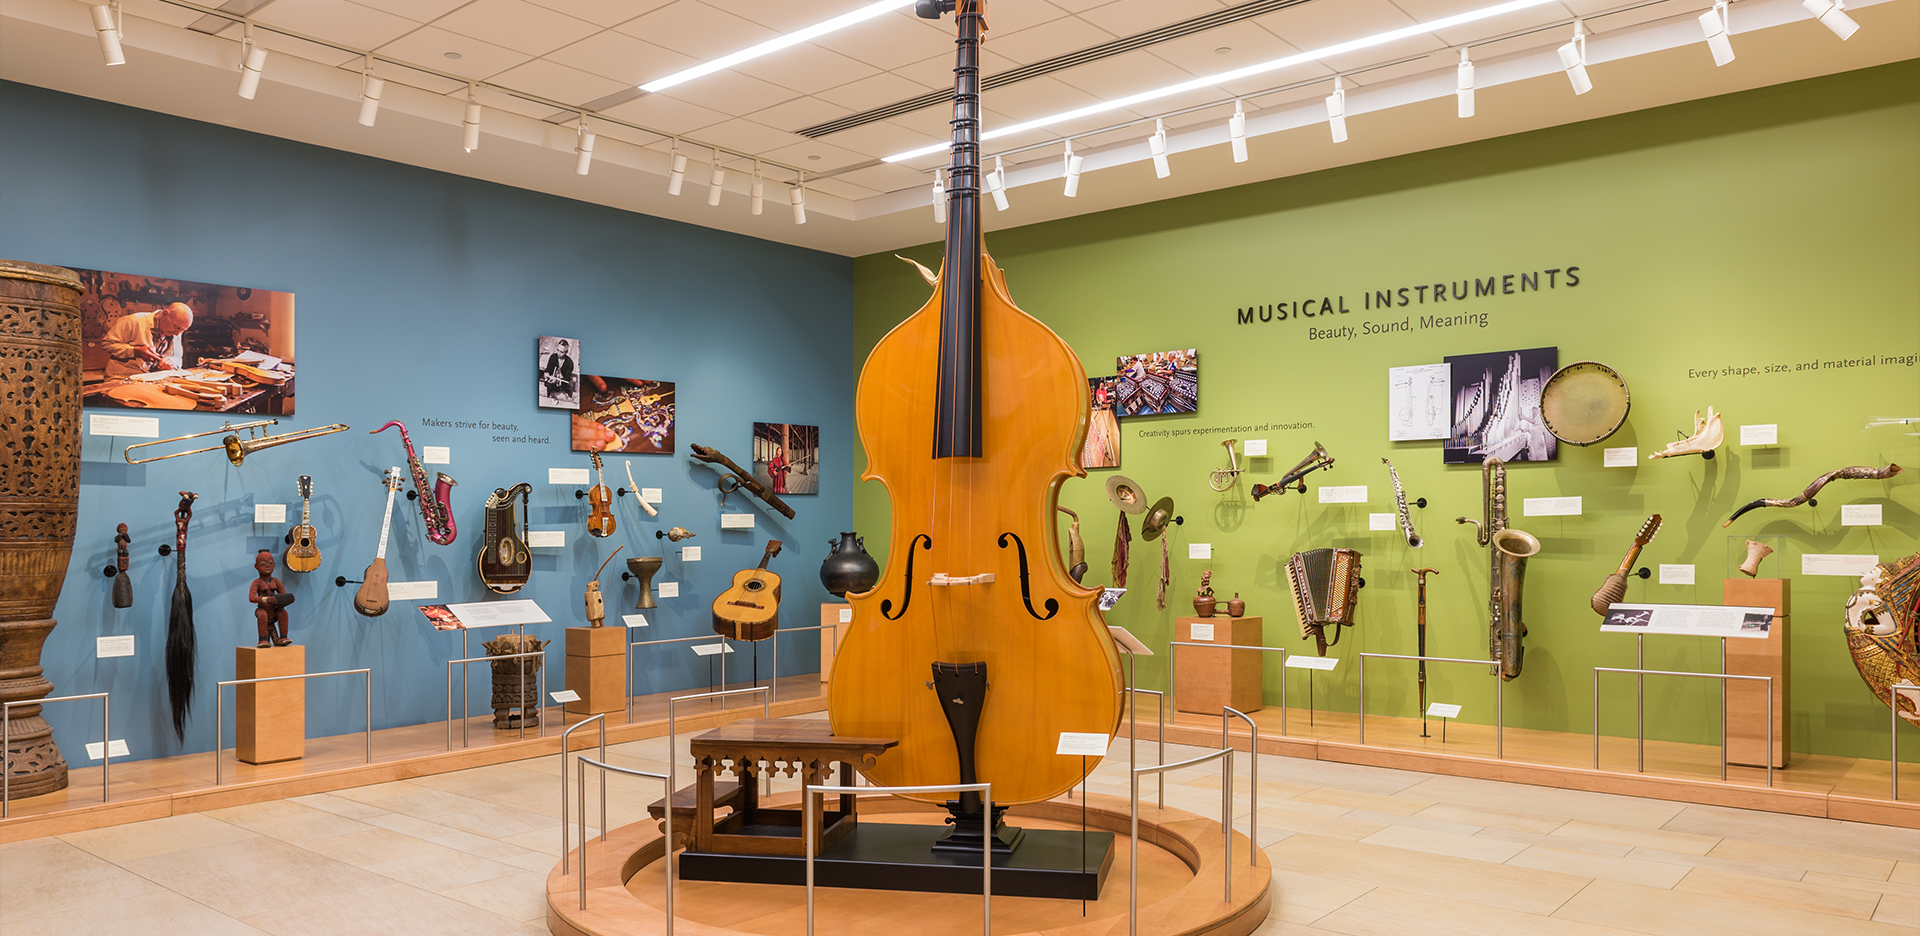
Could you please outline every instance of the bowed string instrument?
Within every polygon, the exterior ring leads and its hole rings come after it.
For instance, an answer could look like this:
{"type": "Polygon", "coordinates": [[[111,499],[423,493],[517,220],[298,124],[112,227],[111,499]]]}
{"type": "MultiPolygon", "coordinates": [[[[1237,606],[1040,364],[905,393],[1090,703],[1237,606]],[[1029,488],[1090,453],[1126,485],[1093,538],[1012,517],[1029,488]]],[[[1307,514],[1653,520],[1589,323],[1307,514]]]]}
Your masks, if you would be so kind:
{"type": "MultiPolygon", "coordinates": [[[[933,297],[875,345],[857,387],[856,420],[868,461],[862,480],[880,480],[892,504],[888,565],[872,590],[848,594],[852,617],[829,684],[829,718],[837,735],[899,738],[864,774],[882,785],[992,782],[994,807],[1046,800],[1071,788],[1082,776],[1082,759],[1054,755],[1061,731],[1113,734],[1121,715],[1123,683],[1117,653],[1095,603],[1100,590],[1072,582],[1061,562],[1055,518],[1058,487],[1068,477],[1085,477],[1077,458],[1090,420],[1087,382],[1080,362],[1060,336],[1013,305],[1001,270],[985,254],[981,228],[979,43],[985,16],[980,0],[922,0],[922,17],[954,10],[958,33],[946,254],[933,297]]],[[[954,816],[953,847],[979,848],[986,820],[977,794],[946,804],[954,816]]],[[[995,847],[1008,848],[1016,834],[994,816],[995,847]]]]}

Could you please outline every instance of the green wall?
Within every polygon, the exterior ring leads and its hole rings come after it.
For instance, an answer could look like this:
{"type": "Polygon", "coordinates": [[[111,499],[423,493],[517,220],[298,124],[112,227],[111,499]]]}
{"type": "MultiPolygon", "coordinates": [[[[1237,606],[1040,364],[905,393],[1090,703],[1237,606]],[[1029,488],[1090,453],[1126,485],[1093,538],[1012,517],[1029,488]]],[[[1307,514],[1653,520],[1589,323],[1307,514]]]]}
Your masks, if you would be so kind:
{"type": "MultiPolygon", "coordinates": [[[[1387,369],[1465,353],[1558,346],[1560,363],[1599,359],[1625,376],[1634,401],[1626,427],[1600,447],[1562,446],[1559,461],[1511,466],[1512,523],[1545,543],[1528,570],[1526,672],[1506,688],[1509,726],[1589,731],[1593,666],[1634,666],[1632,638],[1600,633],[1587,599],[1614,568],[1646,514],[1660,512],[1667,524],[1640,564],[1695,563],[1696,586],[1632,581],[1628,601],[1718,604],[1740,538],[1782,533],[1788,545],[1772,566],[1792,577],[1792,719],[1796,751],[1885,757],[1888,715],[1854,670],[1839,625],[1854,578],[1799,576],[1800,553],[1877,553],[1883,561],[1915,552],[1920,519],[1920,470],[1883,482],[1838,482],[1811,508],[1757,511],[1723,531],[1729,511],[1757,496],[1791,497],[1818,473],[1852,464],[1920,466],[1920,440],[1893,429],[1861,430],[1866,416],[1920,416],[1920,64],[1908,62],[989,234],[988,243],[1017,301],[1071,343],[1090,374],[1111,373],[1116,354],[1199,348],[1200,412],[1122,421],[1122,468],[1154,498],[1171,494],[1187,522],[1174,530],[1169,610],[1154,609],[1155,544],[1135,541],[1130,591],[1108,618],[1162,651],[1204,568],[1223,598],[1237,590],[1266,622],[1266,644],[1304,649],[1280,571],[1292,552],[1335,545],[1361,550],[1367,581],[1336,672],[1317,677],[1320,709],[1356,709],[1356,652],[1414,653],[1414,565],[1430,566],[1429,654],[1485,659],[1486,556],[1454,516],[1481,514],[1479,467],[1442,465],[1441,442],[1387,442],[1387,369]],[[1578,266],[1579,285],[1454,302],[1365,310],[1372,291],[1578,266]],[[1312,492],[1251,501],[1250,485],[1275,480],[1318,440],[1339,460],[1311,485],[1369,485],[1367,505],[1320,505],[1312,492]],[[1645,460],[1710,403],[1723,411],[1729,440],[1716,459],[1645,460]],[[1394,509],[1382,456],[1393,458],[1411,497],[1430,500],[1414,517],[1427,545],[1412,552],[1398,532],[1368,532],[1367,513],[1394,509]],[[1270,451],[1225,495],[1206,485],[1227,437],[1268,439],[1270,451]],[[1237,308],[1344,296],[1347,314],[1239,325],[1237,308]],[[1582,495],[1581,517],[1521,517],[1520,498],[1582,495]],[[1412,331],[1313,341],[1308,329],[1397,322],[1412,315],[1412,331]],[[1884,527],[1841,527],[1838,511],[1845,504],[1883,503],[1884,527]],[[1779,448],[1740,447],[1739,425],[1778,423],[1779,448]],[[1486,324],[1420,329],[1422,314],[1486,312],[1486,324]],[[1795,364],[1871,356],[1901,363],[1799,372],[1795,364]],[[1602,468],[1602,446],[1638,446],[1637,468],[1602,468]],[[1187,560],[1187,543],[1212,543],[1213,560],[1187,560]]],[[[889,251],[856,262],[856,331],[860,354],[926,298],[927,286],[889,251]]],[[[1703,742],[1717,739],[1718,689],[1707,680],[1649,679],[1649,736],[1703,742]]],[[[1102,494],[1108,470],[1065,483],[1060,502],[1081,512],[1093,584],[1105,582],[1116,514],[1102,494]]],[[[1463,720],[1493,722],[1493,682],[1483,667],[1430,666],[1429,699],[1464,704],[1463,720]]],[[[1367,712],[1411,716],[1417,708],[1411,663],[1370,662],[1367,712]]],[[[1648,667],[1717,672],[1718,646],[1707,638],[1648,637],[1648,667]]],[[[882,550],[889,511],[881,486],[856,482],[854,522],[882,550]]],[[[1605,684],[1603,731],[1632,735],[1630,678],[1605,684]]],[[[1165,687],[1165,655],[1141,663],[1141,685],[1165,687]]],[[[903,252],[937,269],[938,243],[903,252]]],[[[1268,663],[1266,700],[1278,703],[1280,667],[1268,663]]],[[[1305,702],[1304,674],[1292,670],[1289,701],[1305,702]]]]}

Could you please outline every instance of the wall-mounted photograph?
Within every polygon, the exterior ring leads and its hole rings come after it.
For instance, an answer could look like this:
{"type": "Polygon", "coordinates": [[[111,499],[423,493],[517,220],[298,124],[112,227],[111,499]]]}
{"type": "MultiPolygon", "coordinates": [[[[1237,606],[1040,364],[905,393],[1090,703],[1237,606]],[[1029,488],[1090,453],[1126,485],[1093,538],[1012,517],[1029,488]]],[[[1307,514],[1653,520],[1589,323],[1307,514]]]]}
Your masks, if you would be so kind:
{"type": "Polygon", "coordinates": [[[1548,429],[1541,412],[1541,391],[1558,367],[1557,347],[1452,356],[1444,358],[1450,369],[1450,394],[1452,401],[1452,427],[1444,449],[1444,464],[1476,464],[1491,456],[1508,462],[1556,460],[1558,440],[1548,429]]]}
{"type": "Polygon", "coordinates": [[[576,410],[580,408],[581,375],[579,370],[580,356],[580,342],[576,339],[547,336],[539,336],[537,340],[536,365],[538,369],[537,392],[538,407],[576,410]]]}
{"type": "Polygon", "coordinates": [[[572,449],[576,451],[608,451],[638,454],[674,454],[675,384],[670,382],[582,374],[582,399],[579,411],[573,416],[572,449]]]}
{"type": "Polygon", "coordinates": [[[294,293],[77,268],[85,290],[81,297],[84,406],[281,415],[294,415],[294,293]]]}
{"type": "Polygon", "coordinates": [[[1196,349],[1187,349],[1117,357],[1115,413],[1120,418],[1140,416],[1192,413],[1197,411],[1198,370],[1196,349]]]}
{"type": "Polygon", "coordinates": [[[819,493],[819,427],[795,424],[755,422],[753,429],[752,471],[756,479],[776,494],[806,495],[819,493]]]}
{"type": "Polygon", "coordinates": [[[1081,457],[1081,468],[1120,468],[1121,437],[1115,414],[1115,401],[1117,396],[1118,378],[1114,376],[1088,378],[1090,401],[1089,425],[1081,457]]]}

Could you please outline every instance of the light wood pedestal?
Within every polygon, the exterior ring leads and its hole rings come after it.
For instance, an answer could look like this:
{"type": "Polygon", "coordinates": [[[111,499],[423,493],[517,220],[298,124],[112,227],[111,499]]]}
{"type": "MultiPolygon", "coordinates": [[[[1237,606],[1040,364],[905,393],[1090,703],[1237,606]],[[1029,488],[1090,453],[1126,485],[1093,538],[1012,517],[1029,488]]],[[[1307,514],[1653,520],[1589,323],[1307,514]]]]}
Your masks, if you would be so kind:
{"type": "MultiPolygon", "coordinates": [[[[236,756],[241,763],[262,764],[299,759],[305,756],[305,679],[287,679],[274,682],[236,685],[236,756]]],[[[241,679],[296,675],[305,673],[305,647],[300,644],[284,647],[262,648],[242,646],[236,648],[235,679],[241,679]]]]}
{"type": "MultiPolygon", "coordinates": [[[[1785,579],[1756,579],[1735,578],[1723,580],[1723,604],[1731,606],[1770,607],[1776,611],[1767,638],[1726,638],[1726,673],[1771,677],[1773,686],[1773,767],[1786,768],[1790,750],[1790,692],[1788,676],[1790,669],[1790,581],[1785,579]]],[[[1734,765],[1764,767],[1768,710],[1766,684],[1748,680],[1728,680],[1727,684],[1727,761],[1734,765]]]]}
{"type": "MultiPolygon", "coordinates": [[[[1230,706],[1243,712],[1257,711],[1262,705],[1263,684],[1262,653],[1256,650],[1211,650],[1195,647],[1179,647],[1174,677],[1175,708],[1179,711],[1218,716],[1223,706],[1230,706]]],[[[1232,618],[1222,614],[1210,618],[1180,617],[1176,619],[1175,639],[1184,642],[1230,644],[1245,646],[1262,646],[1262,618],[1255,616],[1232,618]]]]}
{"type": "Polygon", "coordinates": [[[566,687],[578,694],[579,700],[565,702],[565,712],[571,715],[590,715],[620,711],[625,707],[625,672],[627,629],[623,627],[566,627],[566,687]]]}
{"type": "Polygon", "coordinates": [[[820,682],[825,683],[830,681],[833,659],[840,644],[844,639],[850,627],[850,622],[841,620],[844,611],[850,618],[851,604],[836,602],[827,602],[820,605],[820,624],[823,629],[820,633],[820,682]]]}

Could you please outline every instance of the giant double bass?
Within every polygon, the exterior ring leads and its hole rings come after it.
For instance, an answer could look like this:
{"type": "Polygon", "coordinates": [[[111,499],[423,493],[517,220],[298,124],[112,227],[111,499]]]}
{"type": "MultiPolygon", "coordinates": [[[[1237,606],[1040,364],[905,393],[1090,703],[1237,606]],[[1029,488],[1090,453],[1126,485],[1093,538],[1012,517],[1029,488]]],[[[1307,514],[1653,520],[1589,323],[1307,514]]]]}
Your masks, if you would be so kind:
{"type": "MultiPolygon", "coordinates": [[[[1055,754],[1061,731],[1112,734],[1122,711],[1123,684],[1117,654],[1095,602],[1098,590],[1073,583],[1062,564],[1055,525],[1056,492],[1065,478],[1085,476],[1077,462],[1090,416],[1085,371],[1064,340],[1013,305],[1002,274],[985,254],[980,223],[978,40],[985,23],[979,0],[957,0],[958,54],[946,256],[931,299],[878,343],[865,364],[857,389],[856,418],[868,463],[862,480],[880,480],[891,499],[892,525],[886,570],[871,591],[849,594],[853,619],[835,661],[828,711],[835,734],[901,739],[863,773],[880,785],[992,782],[995,806],[1047,800],[1071,788],[1082,776],[1082,759],[1055,754]]],[[[957,843],[969,825],[979,835],[980,801],[970,793],[954,804],[957,843]]]]}

